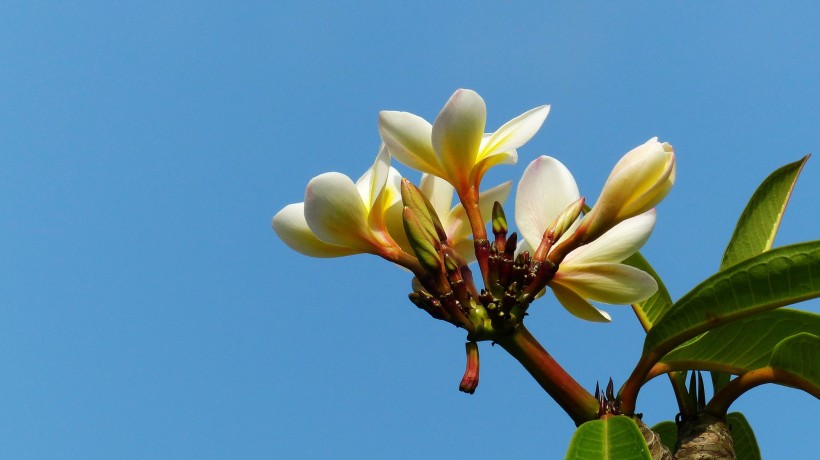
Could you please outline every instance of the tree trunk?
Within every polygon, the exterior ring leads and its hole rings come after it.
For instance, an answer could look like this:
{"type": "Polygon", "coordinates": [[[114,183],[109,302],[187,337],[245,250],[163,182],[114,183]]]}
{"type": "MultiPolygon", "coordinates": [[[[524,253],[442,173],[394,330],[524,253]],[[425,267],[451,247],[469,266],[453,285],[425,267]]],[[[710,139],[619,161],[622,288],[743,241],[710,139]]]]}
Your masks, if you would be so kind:
{"type": "Polygon", "coordinates": [[[731,432],[725,421],[701,411],[694,420],[684,420],[679,427],[679,434],[674,456],[674,460],[736,460],[731,432]]]}

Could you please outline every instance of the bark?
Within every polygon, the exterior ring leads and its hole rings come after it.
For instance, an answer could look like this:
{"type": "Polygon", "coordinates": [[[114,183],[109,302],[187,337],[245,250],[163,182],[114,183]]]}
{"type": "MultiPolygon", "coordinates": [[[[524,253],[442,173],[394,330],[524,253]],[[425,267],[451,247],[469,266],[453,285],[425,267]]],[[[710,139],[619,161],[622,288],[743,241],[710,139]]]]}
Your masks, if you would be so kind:
{"type": "Polygon", "coordinates": [[[725,421],[706,413],[700,412],[695,419],[682,421],[679,427],[679,435],[674,460],[736,460],[731,432],[725,421]]]}
{"type": "Polygon", "coordinates": [[[661,441],[661,437],[653,431],[638,417],[633,417],[633,419],[637,424],[649,448],[652,460],[673,460],[672,454],[669,450],[661,441]]]}

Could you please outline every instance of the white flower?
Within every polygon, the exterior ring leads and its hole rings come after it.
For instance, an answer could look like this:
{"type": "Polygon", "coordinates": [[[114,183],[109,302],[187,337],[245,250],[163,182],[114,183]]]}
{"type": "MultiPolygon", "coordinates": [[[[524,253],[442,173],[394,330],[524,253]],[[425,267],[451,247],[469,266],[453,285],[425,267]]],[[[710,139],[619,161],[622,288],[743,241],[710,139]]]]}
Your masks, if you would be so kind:
{"type": "Polygon", "coordinates": [[[580,230],[585,233],[585,240],[590,241],[623,220],[643,213],[655,207],[669,192],[674,182],[676,174],[676,165],[674,151],[670,144],[658,142],[656,137],[628,152],[615,166],[606,182],[599,198],[585,220],[580,230]]]}
{"type": "Polygon", "coordinates": [[[380,113],[379,129],[382,139],[391,155],[410,167],[442,178],[454,186],[460,196],[466,196],[471,188],[477,191],[484,173],[491,167],[498,164],[514,164],[517,160],[516,149],[523,145],[538,131],[549,111],[549,106],[540,106],[525,113],[506,123],[494,133],[485,135],[486,107],[482,98],[472,90],[459,89],[450,98],[432,125],[420,117],[406,112],[384,111],[380,113]]]}
{"type": "Polygon", "coordinates": [[[304,202],[288,205],[275,215],[272,223],[274,231],[291,248],[305,255],[316,257],[337,257],[360,253],[371,253],[383,256],[399,248],[386,228],[395,224],[385,221],[395,215],[388,209],[400,207],[400,175],[390,164],[390,157],[383,145],[372,167],[355,183],[346,175],[335,172],[325,173],[313,178],[307,186],[304,202]]]}
{"type": "MultiPolygon", "coordinates": [[[[572,314],[586,320],[603,322],[612,320],[607,313],[594,307],[589,300],[613,304],[628,304],[645,300],[657,290],[657,283],[650,275],[638,269],[620,263],[639,249],[647,240],[655,224],[655,211],[650,211],[624,221],[612,228],[592,243],[579,247],[568,254],[560,264],[557,272],[548,285],[562,305],[572,314]]],[[[573,176],[560,161],[544,155],[535,160],[526,168],[517,190],[515,220],[524,241],[521,250],[530,250],[539,246],[545,230],[566,207],[581,198],[573,176]]],[[[563,236],[568,238],[578,226],[577,221],[563,236]]]]}

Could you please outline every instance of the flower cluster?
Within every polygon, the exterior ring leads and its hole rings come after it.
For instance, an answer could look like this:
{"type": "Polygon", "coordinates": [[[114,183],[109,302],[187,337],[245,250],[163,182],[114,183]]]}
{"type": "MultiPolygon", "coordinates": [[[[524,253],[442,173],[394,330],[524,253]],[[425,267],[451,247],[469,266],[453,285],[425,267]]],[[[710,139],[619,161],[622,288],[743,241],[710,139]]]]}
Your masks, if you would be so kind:
{"type": "Polygon", "coordinates": [[[573,176],[559,160],[544,155],[529,163],[518,185],[515,200],[515,222],[521,235],[510,233],[502,205],[513,186],[510,182],[480,191],[482,180],[489,167],[517,162],[517,150],[533,137],[547,117],[549,106],[536,107],[507,122],[493,133],[485,133],[486,105],[476,92],[462,89],[453,94],[432,124],[411,113],[383,110],[378,120],[382,143],[374,164],[355,182],[341,173],[326,173],[313,178],[307,186],[304,202],[286,206],[272,218],[274,231],[290,247],[306,255],[316,257],[336,257],[362,253],[375,254],[412,271],[415,276],[410,300],[433,316],[465,328],[471,340],[492,339],[520,322],[533,299],[548,288],[571,314],[590,321],[610,321],[610,316],[590,303],[628,304],[645,300],[658,289],[653,276],[622,263],[646,242],[656,222],[655,206],[667,195],[675,179],[675,156],[671,146],[654,138],[626,154],[615,166],[594,206],[587,212],[573,176]],[[418,187],[404,179],[391,164],[391,158],[423,173],[418,187]],[[485,287],[477,287],[467,263],[477,261],[485,287]],[[491,221],[494,241],[488,240],[486,226],[491,221]]]}

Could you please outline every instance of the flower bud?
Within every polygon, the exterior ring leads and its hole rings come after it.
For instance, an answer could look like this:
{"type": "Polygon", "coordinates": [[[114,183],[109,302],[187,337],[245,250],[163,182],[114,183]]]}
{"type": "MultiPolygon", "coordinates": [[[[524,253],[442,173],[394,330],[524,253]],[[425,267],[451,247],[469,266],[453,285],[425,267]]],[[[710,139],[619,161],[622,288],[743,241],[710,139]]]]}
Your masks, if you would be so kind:
{"type": "Polygon", "coordinates": [[[422,266],[428,271],[432,273],[437,273],[441,271],[441,259],[439,254],[440,244],[436,237],[425,224],[409,207],[405,206],[403,216],[403,220],[405,231],[411,246],[422,266]]]}
{"type": "Polygon", "coordinates": [[[644,144],[630,151],[617,163],[606,182],[599,198],[592,210],[585,218],[578,232],[584,235],[584,240],[590,242],[623,220],[643,213],[653,208],[668,194],[675,180],[675,155],[671,144],[658,142],[657,138],[653,138],[644,144]]]}
{"type": "Polygon", "coordinates": [[[479,353],[477,343],[472,341],[466,343],[467,364],[465,373],[459,386],[459,390],[466,393],[473,394],[478,386],[479,378],[479,353]]]}
{"type": "Polygon", "coordinates": [[[441,242],[447,241],[447,236],[444,230],[441,222],[434,208],[430,202],[418,188],[407,179],[402,179],[401,184],[401,195],[403,204],[413,212],[427,231],[437,236],[441,242]]]}

